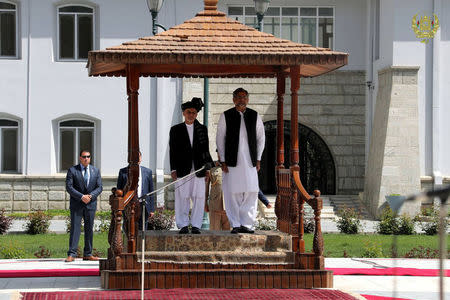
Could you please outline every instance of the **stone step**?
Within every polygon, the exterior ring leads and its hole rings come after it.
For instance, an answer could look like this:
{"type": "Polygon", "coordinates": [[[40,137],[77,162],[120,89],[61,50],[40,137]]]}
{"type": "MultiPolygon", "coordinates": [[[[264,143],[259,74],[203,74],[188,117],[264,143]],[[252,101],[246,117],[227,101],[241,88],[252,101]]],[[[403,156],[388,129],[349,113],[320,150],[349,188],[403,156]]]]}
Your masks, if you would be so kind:
{"type": "MultiPolygon", "coordinates": [[[[321,219],[337,219],[339,210],[340,210],[346,207],[356,209],[361,215],[363,219],[370,219],[370,215],[365,207],[361,202],[358,195],[322,195],[321,197],[323,201],[323,208],[321,212],[321,219]]],[[[276,217],[274,210],[276,195],[265,195],[273,206],[271,209],[263,208],[264,212],[264,218],[275,219],[276,217]]],[[[305,216],[306,218],[313,217],[314,213],[312,208],[306,204],[304,208],[305,216]]]]}
{"type": "MultiPolygon", "coordinates": [[[[178,231],[170,230],[172,231],[147,231],[145,239],[145,250],[148,251],[166,252],[209,251],[221,252],[222,251],[241,251],[254,252],[287,251],[292,251],[292,240],[290,236],[282,232],[266,231],[256,231],[255,234],[232,234],[228,231],[204,231],[200,234],[179,234],[178,231]]],[[[141,244],[141,238],[137,239],[137,249],[142,249],[141,244]]]]}
{"type": "MultiPolygon", "coordinates": [[[[332,204],[330,200],[329,196],[324,196],[322,197],[323,203],[323,207],[321,213],[321,219],[334,219],[336,218],[335,209],[332,204]]],[[[271,209],[264,207],[264,217],[267,218],[271,219],[275,219],[276,217],[274,209],[276,197],[276,195],[266,195],[269,201],[272,205],[271,209]]],[[[312,208],[307,204],[306,203],[304,208],[305,216],[305,217],[309,218],[314,216],[314,212],[312,208]]]]}
{"type": "MultiPolygon", "coordinates": [[[[206,263],[219,264],[260,264],[269,265],[292,264],[294,263],[294,252],[290,251],[278,251],[271,251],[267,252],[263,251],[146,251],[144,254],[144,261],[146,262],[192,264],[206,263]]],[[[136,252],[138,258],[138,262],[142,261],[141,256],[143,252],[136,252]]]]}
{"type": "Polygon", "coordinates": [[[334,208],[336,214],[337,214],[339,210],[346,208],[352,208],[359,212],[361,215],[363,219],[370,219],[370,215],[367,210],[366,208],[361,202],[358,195],[330,195],[330,200],[334,208]]]}

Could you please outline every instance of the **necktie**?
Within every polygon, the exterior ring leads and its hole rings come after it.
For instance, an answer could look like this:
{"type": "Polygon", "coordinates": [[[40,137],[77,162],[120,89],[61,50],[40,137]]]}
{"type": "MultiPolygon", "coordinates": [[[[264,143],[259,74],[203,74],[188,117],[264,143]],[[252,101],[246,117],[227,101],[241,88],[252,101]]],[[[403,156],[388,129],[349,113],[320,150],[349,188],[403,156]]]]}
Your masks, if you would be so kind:
{"type": "Polygon", "coordinates": [[[87,187],[88,183],[88,171],[87,167],[84,167],[84,178],[85,184],[87,187]]]}

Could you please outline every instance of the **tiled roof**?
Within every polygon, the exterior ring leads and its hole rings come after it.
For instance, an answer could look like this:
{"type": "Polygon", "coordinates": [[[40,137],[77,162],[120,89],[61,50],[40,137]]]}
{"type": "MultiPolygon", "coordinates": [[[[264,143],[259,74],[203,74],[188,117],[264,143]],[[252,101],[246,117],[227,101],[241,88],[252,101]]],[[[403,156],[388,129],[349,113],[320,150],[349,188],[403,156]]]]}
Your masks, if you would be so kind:
{"type": "Polygon", "coordinates": [[[141,70],[141,75],[146,76],[273,76],[283,68],[293,65],[302,65],[301,70],[302,76],[316,76],[338,68],[347,63],[348,54],[324,48],[312,47],[311,45],[295,43],[291,41],[277,38],[270,34],[262,32],[229,18],[223,13],[210,6],[191,19],[166,31],[150,37],[145,37],[103,50],[90,52],[88,61],[89,75],[94,76],[104,75],[121,76],[125,74],[125,63],[148,65],[141,70]],[[244,69],[248,66],[254,66],[247,70],[236,71],[240,67],[244,69]],[[168,65],[178,65],[174,68],[168,68],[168,65]],[[232,68],[222,68],[228,65],[232,68]]]}

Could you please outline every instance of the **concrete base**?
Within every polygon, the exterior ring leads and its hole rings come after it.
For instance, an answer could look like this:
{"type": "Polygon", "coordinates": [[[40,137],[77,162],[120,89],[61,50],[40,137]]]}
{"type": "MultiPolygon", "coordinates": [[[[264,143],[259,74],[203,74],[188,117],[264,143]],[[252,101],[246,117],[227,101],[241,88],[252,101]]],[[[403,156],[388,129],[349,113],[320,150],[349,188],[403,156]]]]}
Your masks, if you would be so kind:
{"type": "MultiPolygon", "coordinates": [[[[421,187],[420,179],[418,98],[417,85],[417,77],[418,67],[390,67],[379,71],[379,82],[371,142],[365,177],[364,200],[371,214],[379,217],[383,205],[386,201],[384,196],[394,194],[407,195],[419,192],[421,187]]],[[[406,213],[412,216],[418,214],[420,210],[420,202],[403,205],[400,214],[406,213]]]]}

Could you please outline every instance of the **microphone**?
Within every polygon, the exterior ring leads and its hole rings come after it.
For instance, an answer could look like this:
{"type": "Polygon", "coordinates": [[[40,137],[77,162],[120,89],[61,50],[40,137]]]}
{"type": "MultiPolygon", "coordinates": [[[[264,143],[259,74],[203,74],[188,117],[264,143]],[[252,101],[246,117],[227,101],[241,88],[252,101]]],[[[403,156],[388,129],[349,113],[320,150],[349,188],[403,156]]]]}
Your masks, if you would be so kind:
{"type": "Polygon", "coordinates": [[[427,197],[431,198],[432,197],[439,197],[442,199],[444,199],[444,203],[450,195],[450,186],[447,187],[434,190],[431,190],[416,194],[411,195],[404,200],[407,201],[412,201],[418,198],[422,198],[427,197]]]}
{"type": "Polygon", "coordinates": [[[429,197],[439,197],[445,201],[447,200],[447,199],[450,195],[450,186],[447,187],[434,190],[427,191],[426,194],[429,197]]]}

